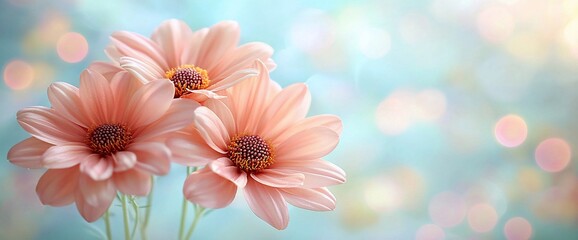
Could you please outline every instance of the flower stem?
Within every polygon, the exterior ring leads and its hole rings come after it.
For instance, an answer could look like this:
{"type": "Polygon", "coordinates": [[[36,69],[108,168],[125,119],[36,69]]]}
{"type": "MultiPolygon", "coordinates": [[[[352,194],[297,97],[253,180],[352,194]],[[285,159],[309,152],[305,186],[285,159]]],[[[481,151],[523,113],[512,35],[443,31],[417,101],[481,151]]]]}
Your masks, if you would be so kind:
{"type": "Polygon", "coordinates": [[[128,212],[126,200],[126,195],[122,194],[121,196],[122,210],[123,214],[124,230],[125,240],[130,240],[129,221],[128,216],[128,212]]]}
{"type": "MultiPolygon", "coordinates": [[[[182,206],[181,217],[180,221],[179,234],[179,238],[177,239],[183,239],[184,227],[185,229],[186,215],[188,206],[186,198],[183,195],[182,206]]],[[[186,176],[190,175],[191,169],[192,168],[187,166],[186,169],[186,176]]]]}
{"type": "Polygon", "coordinates": [[[136,198],[132,197],[130,200],[131,204],[133,207],[133,208],[135,215],[134,217],[135,221],[133,228],[131,232],[131,240],[134,239],[135,234],[139,224],[139,207],[137,201],[136,203],[136,198]]]}
{"type": "Polygon", "coordinates": [[[151,189],[149,195],[147,196],[147,200],[145,213],[145,217],[143,222],[141,226],[141,237],[143,240],[147,240],[146,230],[148,226],[150,215],[152,207],[152,200],[154,185],[154,177],[151,177],[151,189]]]}
{"type": "Polygon", "coordinates": [[[188,240],[190,239],[195,229],[198,222],[203,215],[206,209],[203,207],[196,205],[194,206],[198,206],[195,209],[195,216],[193,221],[188,231],[185,239],[188,240]]]}
{"type": "Polygon", "coordinates": [[[108,210],[105,212],[104,219],[106,231],[107,240],[112,240],[112,236],[110,224],[110,217],[109,210],[108,210]]]}

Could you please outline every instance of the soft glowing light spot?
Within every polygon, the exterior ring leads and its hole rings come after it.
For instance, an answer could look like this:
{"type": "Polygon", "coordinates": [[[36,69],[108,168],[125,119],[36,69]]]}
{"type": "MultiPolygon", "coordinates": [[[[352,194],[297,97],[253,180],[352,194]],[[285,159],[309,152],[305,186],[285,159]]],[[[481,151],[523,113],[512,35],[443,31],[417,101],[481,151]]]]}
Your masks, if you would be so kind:
{"type": "Polygon", "coordinates": [[[578,18],[574,19],[568,23],[566,25],[564,29],[563,36],[566,43],[570,48],[575,57],[578,57],[578,18]]]}
{"type": "Polygon", "coordinates": [[[416,117],[424,121],[433,121],[438,119],[445,113],[446,109],[446,100],[445,96],[441,91],[433,89],[429,89],[421,91],[417,94],[415,98],[417,109],[416,117]]]}
{"type": "Polygon", "coordinates": [[[404,90],[396,90],[381,102],[376,109],[376,122],[380,130],[387,135],[398,135],[402,133],[414,123],[420,121],[434,121],[440,118],[446,112],[446,100],[445,96],[441,91],[434,89],[427,89],[419,92],[404,90]]]}
{"type": "Polygon", "coordinates": [[[46,11],[38,22],[37,26],[29,31],[27,33],[22,40],[22,48],[25,53],[34,56],[41,56],[46,53],[53,51],[59,38],[70,30],[71,22],[67,17],[56,11],[46,11]]]}
{"type": "Polygon", "coordinates": [[[530,238],[532,234],[532,227],[530,223],[525,219],[521,217],[516,217],[509,219],[506,223],[504,229],[504,233],[507,239],[510,240],[523,240],[530,239],[530,238]]]}
{"type": "Polygon", "coordinates": [[[445,227],[450,227],[455,226],[462,222],[466,215],[466,205],[462,197],[456,193],[450,192],[442,192],[435,196],[431,201],[429,205],[429,211],[430,217],[434,223],[440,226],[445,227]]]}
{"type": "Polygon", "coordinates": [[[495,209],[491,206],[487,204],[477,204],[470,208],[468,215],[468,222],[472,230],[479,232],[487,232],[492,230],[495,226],[498,220],[498,215],[495,209]]]}
{"type": "Polygon", "coordinates": [[[399,207],[402,202],[401,192],[398,186],[394,183],[388,179],[381,177],[377,177],[365,185],[365,199],[369,207],[374,210],[380,212],[385,212],[394,210],[399,207]]]}
{"type": "Polygon", "coordinates": [[[543,189],[544,185],[543,175],[537,170],[532,167],[527,167],[520,170],[518,174],[517,182],[513,188],[521,190],[526,193],[530,194],[538,192],[543,189]]]}
{"type": "Polygon", "coordinates": [[[372,178],[364,186],[364,195],[367,205],[376,212],[390,212],[404,208],[407,209],[411,209],[422,205],[421,202],[423,198],[425,184],[421,176],[416,170],[406,166],[398,166],[372,178]]]}
{"type": "Polygon", "coordinates": [[[551,138],[541,142],[537,147],[535,151],[535,158],[537,163],[539,167],[548,172],[558,172],[564,169],[569,163],[571,159],[571,148],[565,140],[557,138],[551,138]]]}
{"type": "Polygon", "coordinates": [[[464,199],[467,206],[472,206],[476,205],[481,204],[492,206],[498,217],[506,212],[508,207],[508,199],[502,185],[500,185],[494,182],[481,180],[479,183],[472,185],[464,195],[464,199]]]}
{"type": "Polygon", "coordinates": [[[376,110],[376,122],[380,130],[387,135],[398,135],[402,133],[411,125],[413,118],[411,108],[413,105],[411,102],[412,94],[406,91],[397,91],[393,93],[379,104],[376,110]]]}
{"type": "Polygon", "coordinates": [[[506,147],[514,147],[518,146],[524,142],[527,136],[527,126],[524,120],[520,117],[516,115],[507,115],[499,120],[496,124],[494,133],[497,140],[500,144],[506,147]]]}
{"type": "Polygon", "coordinates": [[[536,64],[541,64],[548,59],[547,57],[550,52],[551,42],[546,40],[545,38],[536,31],[528,31],[514,34],[506,40],[505,45],[507,51],[513,56],[518,59],[529,63],[536,64]]]}
{"type": "Polygon", "coordinates": [[[389,34],[384,30],[379,28],[375,28],[371,27],[364,30],[360,33],[359,38],[359,48],[362,54],[367,57],[373,59],[377,59],[383,57],[389,51],[391,46],[391,42],[389,34]]]}
{"type": "Polygon", "coordinates": [[[330,46],[333,42],[335,38],[333,28],[333,23],[331,18],[325,13],[319,10],[313,9],[309,9],[300,14],[291,29],[290,34],[290,38],[293,45],[305,52],[312,53],[319,51],[330,46]]]}
{"type": "Polygon", "coordinates": [[[509,12],[505,8],[501,7],[491,7],[484,10],[478,15],[477,22],[478,29],[483,38],[491,42],[499,42],[507,38],[512,32],[514,28],[515,23],[513,18],[509,12]]]}
{"type": "Polygon", "coordinates": [[[401,166],[392,169],[386,173],[387,175],[398,187],[400,191],[402,201],[401,206],[409,209],[413,209],[421,207],[426,186],[426,184],[419,172],[412,168],[405,166],[401,166]]]}
{"type": "Polygon", "coordinates": [[[23,61],[18,60],[14,60],[6,65],[4,69],[4,73],[3,75],[5,84],[10,88],[14,90],[20,90],[25,89],[30,86],[33,81],[35,74],[33,67],[27,63],[23,61]]]}
{"type": "Polygon", "coordinates": [[[83,60],[86,56],[88,52],[88,45],[87,41],[84,36],[78,33],[74,32],[70,32],[61,36],[57,42],[57,52],[60,58],[66,62],[73,63],[79,62],[83,60]]]}
{"type": "Polygon", "coordinates": [[[416,233],[415,239],[418,240],[441,240],[445,239],[445,231],[440,227],[434,224],[428,224],[421,226],[416,233]]]}
{"type": "Polygon", "coordinates": [[[433,29],[431,25],[431,20],[424,15],[415,13],[409,13],[402,18],[399,27],[400,35],[407,43],[414,44],[431,44],[433,29]]]}

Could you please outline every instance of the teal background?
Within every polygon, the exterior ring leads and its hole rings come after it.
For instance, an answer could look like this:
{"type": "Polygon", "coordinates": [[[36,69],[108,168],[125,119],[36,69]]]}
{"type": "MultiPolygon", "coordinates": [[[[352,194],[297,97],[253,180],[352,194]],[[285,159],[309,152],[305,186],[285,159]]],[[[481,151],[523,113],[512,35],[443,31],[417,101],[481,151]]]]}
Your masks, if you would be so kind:
{"type": "MultiPolygon", "coordinates": [[[[310,115],[328,113],[339,115],[345,124],[342,139],[336,150],[324,159],[343,167],[348,176],[348,183],[330,188],[338,198],[337,209],[332,212],[316,212],[290,207],[290,223],[286,230],[278,231],[256,217],[246,205],[241,194],[228,208],[213,211],[201,221],[193,237],[197,239],[415,239],[421,226],[438,224],[446,239],[506,239],[505,226],[509,219],[520,216],[530,223],[533,239],[578,239],[578,165],[573,153],[568,165],[559,172],[547,172],[536,163],[536,148],[545,139],[559,138],[573,151],[578,143],[577,111],[578,93],[578,5],[576,1],[518,0],[459,1],[455,0],[311,1],[175,1],[3,0],[0,4],[0,68],[5,75],[7,65],[16,61],[25,61],[34,73],[28,85],[19,90],[17,77],[4,75],[0,88],[0,155],[5,156],[10,147],[29,135],[16,124],[16,112],[23,107],[35,105],[48,106],[46,89],[51,82],[62,81],[78,85],[80,72],[94,60],[106,60],[103,50],[112,31],[127,30],[148,36],[164,19],[177,18],[185,21],[194,29],[210,26],[222,20],[236,20],[241,26],[241,42],[260,41],[270,44],[275,50],[273,58],[279,66],[270,75],[283,86],[306,81],[313,97],[310,115]],[[527,139],[517,146],[508,148],[496,141],[495,124],[509,113],[519,116],[527,126],[527,139]],[[67,32],[81,33],[88,42],[88,55],[76,63],[65,62],[56,52],[57,40],[67,32]],[[481,203],[494,209],[496,219],[487,232],[476,232],[474,206],[481,203]],[[456,220],[452,226],[441,226],[449,219],[456,220]],[[438,200],[449,195],[451,200],[438,200]]],[[[78,214],[74,205],[58,208],[41,205],[33,189],[44,170],[27,170],[0,160],[0,239],[99,239],[97,229],[103,229],[102,220],[89,225],[78,214]]],[[[157,178],[149,239],[176,239],[185,169],[175,164],[169,175],[157,178]]],[[[114,238],[122,239],[122,219],[115,201],[112,216],[114,238]]],[[[558,157],[561,151],[551,151],[546,156],[558,157]]],[[[492,217],[479,217],[492,223],[492,217]]]]}

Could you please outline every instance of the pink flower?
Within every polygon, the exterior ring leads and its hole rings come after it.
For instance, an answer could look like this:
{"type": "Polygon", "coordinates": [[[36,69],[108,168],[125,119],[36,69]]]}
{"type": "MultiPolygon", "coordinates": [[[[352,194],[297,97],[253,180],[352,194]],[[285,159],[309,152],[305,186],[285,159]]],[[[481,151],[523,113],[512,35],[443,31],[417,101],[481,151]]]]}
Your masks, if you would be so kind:
{"type": "Polygon", "coordinates": [[[48,90],[48,97],[53,107],[29,107],[18,112],[17,119],[23,129],[30,133],[31,137],[13,146],[8,153],[9,161],[19,166],[29,168],[49,168],[37,183],[36,192],[44,205],[61,206],[75,202],[79,212],[89,222],[95,221],[108,209],[116,194],[117,190],[125,194],[143,196],[149,193],[151,185],[151,174],[160,175],[168,173],[170,166],[170,149],[164,144],[167,133],[176,131],[191,123],[191,118],[198,103],[192,101],[177,99],[173,100],[172,91],[173,85],[166,81],[152,81],[144,85],[126,72],[121,72],[108,79],[98,72],[86,69],[80,76],[80,89],[63,82],[53,83],[48,90]]]}
{"type": "Polygon", "coordinates": [[[152,35],[150,39],[135,33],[123,31],[113,33],[111,38],[112,42],[106,51],[110,58],[135,75],[142,81],[146,82],[156,79],[169,79],[175,84],[175,98],[181,97],[188,98],[201,102],[209,98],[220,98],[217,93],[234,85],[242,80],[257,75],[256,70],[249,68],[256,59],[265,60],[271,69],[276,65],[270,58],[274,50],[269,45],[258,42],[253,42],[238,46],[240,35],[239,25],[235,22],[227,21],[218,23],[210,28],[204,28],[193,32],[184,22],[173,19],[162,23],[152,35]]]}
{"type": "Polygon", "coordinates": [[[335,209],[335,198],[326,186],[345,183],[345,173],[341,168],[321,159],[335,148],[338,143],[342,125],[338,117],[330,115],[322,115],[306,117],[310,103],[310,95],[305,84],[295,84],[283,89],[270,80],[265,66],[260,61],[257,68],[262,72],[258,77],[247,80],[227,90],[227,98],[222,100],[210,99],[205,102],[205,107],[199,107],[195,112],[194,126],[169,138],[168,145],[173,150],[175,162],[187,165],[207,165],[187,178],[183,189],[185,197],[190,201],[209,208],[220,208],[228,206],[233,200],[239,187],[243,189],[246,200],[249,206],[256,215],[278,229],[283,229],[287,227],[289,217],[286,202],[298,207],[318,211],[326,211],[335,209]]]}

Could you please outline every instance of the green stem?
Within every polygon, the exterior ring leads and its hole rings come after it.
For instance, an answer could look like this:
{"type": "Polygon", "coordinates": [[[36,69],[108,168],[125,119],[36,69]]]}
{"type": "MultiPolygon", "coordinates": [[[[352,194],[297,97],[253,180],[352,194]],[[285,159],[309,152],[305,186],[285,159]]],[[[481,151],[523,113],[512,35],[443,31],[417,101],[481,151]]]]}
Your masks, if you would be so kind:
{"type": "Polygon", "coordinates": [[[141,237],[143,240],[147,240],[146,230],[148,226],[150,215],[152,207],[152,200],[154,185],[154,177],[151,177],[151,189],[149,195],[147,196],[147,200],[145,213],[145,217],[143,222],[141,226],[141,237]]]}
{"type": "Polygon", "coordinates": [[[135,213],[135,222],[133,228],[131,232],[131,240],[135,238],[134,237],[136,233],[137,228],[139,224],[139,207],[137,201],[136,203],[136,198],[132,197],[130,200],[132,206],[135,213]]]}
{"type": "Polygon", "coordinates": [[[122,210],[123,214],[124,230],[125,240],[130,240],[129,223],[128,215],[128,211],[126,201],[126,195],[122,194],[121,196],[122,210]]]}
{"type": "MultiPolygon", "coordinates": [[[[188,206],[186,198],[183,195],[182,204],[182,208],[180,221],[179,234],[179,238],[177,239],[183,239],[184,227],[185,229],[186,215],[188,206]]],[[[188,167],[187,165],[186,170],[187,177],[190,175],[191,171],[191,167],[188,167]]]]}
{"type": "Polygon", "coordinates": [[[106,231],[107,240],[112,240],[112,236],[110,224],[110,217],[109,210],[108,210],[105,212],[104,219],[106,231]]]}
{"type": "Polygon", "coordinates": [[[198,206],[195,209],[195,217],[187,233],[185,240],[189,240],[191,237],[198,223],[198,222],[203,215],[204,211],[206,210],[204,207],[198,206]]]}

